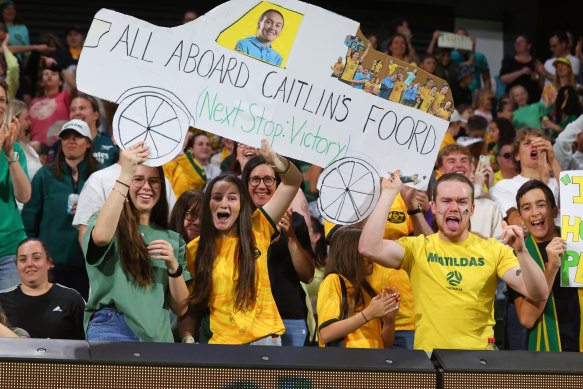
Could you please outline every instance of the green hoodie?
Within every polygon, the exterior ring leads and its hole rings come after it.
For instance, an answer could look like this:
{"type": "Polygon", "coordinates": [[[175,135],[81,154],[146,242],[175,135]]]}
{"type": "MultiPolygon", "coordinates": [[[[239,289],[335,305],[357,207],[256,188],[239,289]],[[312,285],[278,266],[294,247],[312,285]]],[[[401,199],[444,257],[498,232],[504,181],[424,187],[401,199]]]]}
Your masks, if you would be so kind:
{"type": "Polygon", "coordinates": [[[80,193],[86,180],[85,174],[88,164],[85,160],[78,165],[78,181],[76,189],[73,181],[71,168],[63,161],[64,175],[58,178],[54,177],[55,164],[45,165],[37,172],[32,181],[32,195],[30,201],[23,206],[22,217],[26,233],[30,237],[37,237],[46,242],[54,263],[70,265],[80,267],[85,266],[83,253],[78,238],[78,231],[72,225],[74,215],[67,213],[68,196],[72,193],[80,193]]]}

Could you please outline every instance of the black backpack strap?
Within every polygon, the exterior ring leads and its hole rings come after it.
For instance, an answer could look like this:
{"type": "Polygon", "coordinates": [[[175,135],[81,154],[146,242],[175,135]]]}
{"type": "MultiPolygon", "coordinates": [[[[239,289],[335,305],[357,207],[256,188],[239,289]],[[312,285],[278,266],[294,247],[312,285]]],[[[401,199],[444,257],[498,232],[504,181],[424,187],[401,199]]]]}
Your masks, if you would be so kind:
{"type": "MultiPolygon", "coordinates": [[[[342,304],[340,316],[339,321],[346,319],[347,309],[348,311],[347,291],[345,283],[342,277],[338,274],[337,274],[340,282],[342,299],[342,304]]],[[[344,337],[339,339],[335,340],[326,344],[326,347],[342,347],[343,345],[344,337]]]]}

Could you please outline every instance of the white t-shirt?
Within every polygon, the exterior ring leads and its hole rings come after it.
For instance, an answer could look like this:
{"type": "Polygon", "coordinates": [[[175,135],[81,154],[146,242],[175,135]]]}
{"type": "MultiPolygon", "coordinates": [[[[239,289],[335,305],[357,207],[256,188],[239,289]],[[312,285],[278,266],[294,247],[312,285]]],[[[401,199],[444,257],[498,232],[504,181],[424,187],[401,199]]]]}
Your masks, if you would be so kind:
{"type": "Polygon", "coordinates": [[[221,169],[213,163],[210,163],[205,166],[203,166],[203,168],[205,172],[207,180],[207,184],[216,177],[221,174],[221,169]]]}
{"type": "MultiPolygon", "coordinates": [[[[116,180],[119,176],[122,168],[120,164],[116,163],[106,168],[94,172],[87,180],[80,194],[76,212],[73,220],[72,225],[77,228],[81,225],[87,225],[90,218],[94,213],[100,211],[108,196],[111,192],[116,180]]],[[[169,210],[169,215],[177,200],[169,181],[165,178],[166,188],[166,194],[169,210]]]]}
{"type": "MultiPolygon", "coordinates": [[[[532,179],[519,175],[518,175],[511,179],[504,179],[498,182],[490,191],[490,193],[493,199],[499,206],[503,214],[506,216],[507,212],[510,208],[517,208],[516,199],[516,195],[520,187],[532,179]]],[[[551,177],[547,184],[552,191],[557,205],[559,204],[559,189],[555,178],[551,177]]]]}

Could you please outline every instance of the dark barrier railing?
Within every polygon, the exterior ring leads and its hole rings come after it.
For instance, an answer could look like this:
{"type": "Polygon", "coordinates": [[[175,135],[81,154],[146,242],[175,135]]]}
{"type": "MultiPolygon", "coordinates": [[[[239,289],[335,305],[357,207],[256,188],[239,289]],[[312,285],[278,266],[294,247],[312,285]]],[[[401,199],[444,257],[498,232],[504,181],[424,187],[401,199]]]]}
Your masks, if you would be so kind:
{"type": "Polygon", "coordinates": [[[238,388],[242,389],[263,388],[299,389],[324,388],[435,388],[437,375],[433,365],[423,351],[383,350],[364,350],[279,347],[203,345],[72,341],[32,339],[1,339],[0,344],[0,388],[238,388]]]}
{"type": "Polygon", "coordinates": [[[272,388],[283,389],[348,388],[583,388],[583,356],[579,353],[540,353],[516,351],[479,351],[435,350],[431,362],[423,351],[301,348],[279,347],[199,345],[74,341],[34,339],[0,339],[0,388],[20,389],[33,388],[218,388],[232,389],[272,388]]]}

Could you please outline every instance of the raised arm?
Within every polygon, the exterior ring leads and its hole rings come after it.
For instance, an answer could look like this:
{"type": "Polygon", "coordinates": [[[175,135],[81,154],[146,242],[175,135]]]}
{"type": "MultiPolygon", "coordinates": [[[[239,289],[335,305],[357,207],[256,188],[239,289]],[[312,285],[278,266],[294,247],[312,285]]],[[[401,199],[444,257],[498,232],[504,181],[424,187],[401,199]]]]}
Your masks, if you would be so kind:
{"type": "Polygon", "coordinates": [[[364,227],[359,243],[359,252],[364,256],[386,267],[399,268],[404,257],[404,251],[401,245],[393,241],[383,239],[384,230],[389,212],[396,196],[402,185],[398,170],[391,174],[391,179],[382,178],[382,191],[379,200],[364,227]]]}
{"type": "Polygon", "coordinates": [[[437,40],[441,34],[442,33],[438,30],[435,30],[433,33],[432,38],[429,45],[427,49],[427,53],[430,55],[433,55],[434,53],[435,48],[437,40]]]}
{"type": "Polygon", "coordinates": [[[122,171],[111,192],[108,196],[100,212],[92,232],[91,236],[96,246],[101,247],[109,245],[115,234],[122,209],[125,203],[133,177],[136,171],[138,164],[146,161],[149,154],[148,147],[144,147],[144,142],[142,141],[125,150],[121,151],[120,159],[122,167],[122,171]]]}
{"type": "MultiPolygon", "coordinates": [[[[539,302],[535,302],[522,296],[515,299],[515,304],[519,320],[523,326],[530,329],[534,326],[543,312],[547,303],[547,299],[543,300],[539,302]]],[[[550,293],[557,274],[561,266],[561,260],[566,244],[560,237],[555,237],[546,247],[547,256],[549,260],[547,267],[544,273],[546,283],[550,293]]]]}
{"type": "Polygon", "coordinates": [[[304,248],[300,242],[299,238],[296,234],[296,229],[305,245],[310,245],[310,239],[307,226],[304,220],[303,216],[299,215],[301,222],[294,227],[292,212],[291,208],[286,211],[278,224],[278,228],[282,232],[287,242],[294,269],[300,281],[308,284],[313,280],[315,269],[313,254],[308,250],[304,248]]]}
{"type": "Polygon", "coordinates": [[[264,210],[274,223],[278,223],[290,205],[297,193],[302,181],[302,176],[300,171],[287,159],[278,155],[269,145],[268,140],[262,139],[262,148],[259,149],[259,152],[270,166],[274,169],[275,173],[279,175],[282,181],[271,198],[268,203],[263,206],[264,210]]]}
{"type": "MultiPolygon", "coordinates": [[[[64,69],[60,69],[59,72],[63,78],[63,79],[68,86],[72,97],[77,93],[77,87],[76,80],[75,76],[71,73],[64,69]]],[[[50,57],[43,56],[43,58],[47,67],[58,67],[59,66],[57,62],[54,58],[50,57]]]]}
{"type": "MultiPolygon", "coordinates": [[[[10,175],[12,183],[15,199],[22,203],[25,203],[29,201],[31,196],[31,185],[29,179],[20,162],[24,161],[26,164],[26,158],[23,152],[19,157],[22,161],[16,161],[8,162],[10,175]]],[[[6,159],[9,160],[14,157],[14,146],[20,129],[19,121],[14,117],[13,118],[6,133],[6,123],[3,123],[0,129],[0,147],[3,147],[6,159]]]]}
{"type": "Polygon", "coordinates": [[[503,243],[511,246],[514,250],[518,259],[520,266],[512,268],[505,272],[502,279],[515,290],[521,294],[534,302],[543,302],[548,298],[549,290],[543,271],[532,258],[525,246],[523,228],[515,225],[504,225],[502,236],[503,243]]]}
{"type": "Polygon", "coordinates": [[[416,212],[414,214],[409,216],[411,220],[413,226],[414,232],[413,230],[414,235],[430,235],[434,233],[432,229],[428,224],[424,216],[424,214],[418,201],[418,190],[409,186],[403,185],[400,193],[404,201],[408,211],[416,212]],[[421,212],[417,212],[418,209],[421,212]]]}

